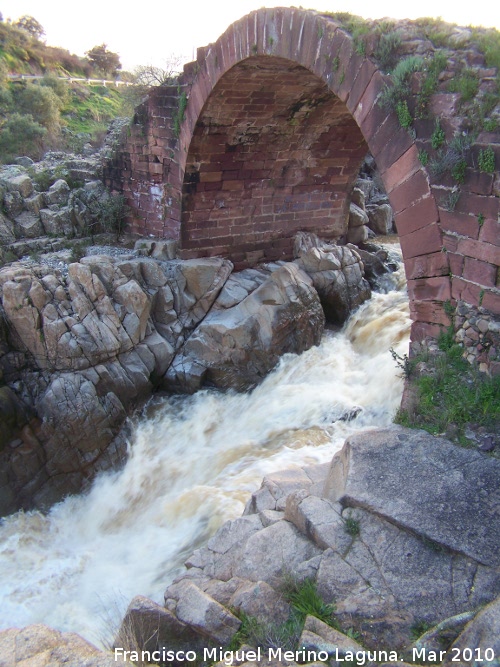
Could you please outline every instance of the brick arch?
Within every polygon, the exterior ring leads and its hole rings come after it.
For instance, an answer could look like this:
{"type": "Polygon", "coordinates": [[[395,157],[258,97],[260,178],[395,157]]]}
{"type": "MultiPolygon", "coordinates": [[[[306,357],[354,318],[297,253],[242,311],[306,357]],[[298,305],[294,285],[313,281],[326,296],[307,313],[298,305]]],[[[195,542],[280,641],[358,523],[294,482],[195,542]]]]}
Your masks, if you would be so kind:
{"type": "MultiPolygon", "coordinates": [[[[442,305],[447,301],[461,299],[500,314],[500,298],[496,284],[498,273],[498,197],[493,190],[493,178],[488,180],[471,168],[456,210],[451,214],[442,203],[443,184],[435,183],[418,159],[419,148],[429,143],[432,125],[419,127],[418,141],[399,125],[396,114],[381,107],[376,101],[387,80],[371,57],[357,54],[352,38],[331,18],[306,9],[260,9],[234,23],[215,43],[198,50],[197,61],[186,66],[178,87],[155,88],[138,111],[119,162],[108,173],[108,183],[123,190],[132,209],[130,229],[139,234],[178,239],[183,257],[219,254],[233,257],[239,265],[290,255],[291,238],[297,229],[310,229],[329,238],[342,238],[348,196],[359,163],[367,148],[373,154],[394,211],[407,274],[414,339],[436,334],[441,326],[450,323],[442,305]],[[481,227],[476,220],[480,212],[487,222],[481,227]]],[[[498,165],[500,158],[500,146],[495,145],[498,165]]]]}

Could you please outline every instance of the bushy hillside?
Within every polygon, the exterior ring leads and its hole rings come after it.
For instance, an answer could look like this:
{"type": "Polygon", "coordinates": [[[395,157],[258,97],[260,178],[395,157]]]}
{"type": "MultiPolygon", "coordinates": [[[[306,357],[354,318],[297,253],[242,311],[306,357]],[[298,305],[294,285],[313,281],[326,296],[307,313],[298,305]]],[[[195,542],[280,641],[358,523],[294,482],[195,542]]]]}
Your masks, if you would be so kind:
{"type": "MultiPolygon", "coordinates": [[[[135,100],[133,91],[124,86],[119,88],[112,85],[90,85],[68,81],[70,77],[87,78],[114,79],[121,67],[118,55],[107,50],[105,44],[90,49],[86,58],[79,57],[62,48],[47,46],[42,39],[44,29],[33,17],[23,17],[13,24],[0,21],[0,163],[7,163],[22,154],[37,159],[48,149],[67,149],[80,152],[87,143],[98,145],[111,119],[131,113],[135,100]],[[25,74],[43,78],[21,80],[12,76],[25,74]],[[68,77],[67,82],[59,77],[68,77]]],[[[121,79],[132,78],[128,73],[121,73],[121,79]]]]}

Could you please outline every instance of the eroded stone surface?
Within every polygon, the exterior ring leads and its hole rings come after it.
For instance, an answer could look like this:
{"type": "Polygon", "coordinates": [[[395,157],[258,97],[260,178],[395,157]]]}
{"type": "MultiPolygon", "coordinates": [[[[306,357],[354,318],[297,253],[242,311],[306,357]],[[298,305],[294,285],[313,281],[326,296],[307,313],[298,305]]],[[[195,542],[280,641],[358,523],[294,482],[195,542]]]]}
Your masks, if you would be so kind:
{"type": "Polygon", "coordinates": [[[386,430],[378,430],[353,436],[347,440],[342,452],[334,458],[325,490],[326,496],[344,505],[364,508],[438,544],[470,557],[484,565],[499,567],[500,519],[497,509],[500,503],[499,487],[500,463],[479,453],[461,449],[442,439],[438,439],[422,431],[410,431],[396,426],[386,430]]]}

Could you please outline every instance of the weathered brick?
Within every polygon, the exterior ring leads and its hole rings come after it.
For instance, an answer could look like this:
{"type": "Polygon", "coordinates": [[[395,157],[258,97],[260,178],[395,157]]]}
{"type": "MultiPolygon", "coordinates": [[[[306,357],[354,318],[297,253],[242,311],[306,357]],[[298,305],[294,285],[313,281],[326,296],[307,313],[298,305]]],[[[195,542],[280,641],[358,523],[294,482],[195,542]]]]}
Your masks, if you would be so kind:
{"type": "Polygon", "coordinates": [[[470,192],[481,195],[491,195],[493,187],[494,175],[489,173],[482,172],[472,169],[467,169],[464,188],[470,192]]]}
{"type": "Polygon", "coordinates": [[[449,276],[442,276],[438,277],[421,279],[408,280],[408,293],[411,301],[445,301],[450,299],[451,295],[451,288],[449,276]]]}
{"type": "Polygon", "coordinates": [[[482,298],[482,306],[497,315],[500,315],[500,296],[497,292],[493,292],[485,289],[482,298]]]}
{"type": "Polygon", "coordinates": [[[470,193],[463,192],[460,197],[457,203],[456,210],[460,212],[471,214],[477,216],[481,215],[487,218],[497,219],[500,211],[500,198],[493,196],[482,196],[470,193]]]}
{"type": "Polygon", "coordinates": [[[498,246],[500,246],[500,221],[491,219],[486,219],[483,224],[480,230],[479,236],[479,240],[483,242],[498,246]]]}
{"type": "Polygon", "coordinates": [[[412,176],[416,172],[421,169],[421,164],[418,157],[418,148],[413,144],[408,150],[391,165],[386,168],[382,173],[383,182],[388,193],[392,193],[392,190],[412,176]]]}
{"type": "Polygon", "coordinates": [[[450,270],[449,257],[449,253],[437,252],[430,254],[406,259],[405,264],[406,275],[408,280],[429,277],[444,275],[448,275],[450,270]]]}
{"type": "Polygon", "coordinates": [[[413,205],[396,214],[395,219],[396,227],[400,235],[404,236],[438,221],[439,217],[436,205],[433,197],[430,196],[418,201],[413,205]]]}
{"type": "Polygon", "coordinates": [[[451,212],[441,209],[440,210],[440,225],[443,231],[452,232],[474,239],[477,239],[479,234],[479,225],[477,217],[456,212],[451,212]]]}
{"type": "Polygon", "coordinates": [[[411,331],[411,340],[414,342],[419,342],[429,337],[437,339],[439,335],[443,329],[443,327],[435,324],[431,324],[426,322],[421,322],[417,320],[413,323],[411,331]]]}
{"type": "Polygon", "coordinates": [[[433,224],[406,235],[399,237],[404,259],[436,252],[441,250],[442,237],[439,229],[436,223],[433,224]]]}
{"type": "Polygon", "coordinates": [[[477,284],[466,281],[459,277],[452,277],[452,298],[456,300],[461,300],[472,305],[478,306],[480,301],[482,288],[477,284]]]}
{"type": "Polygon", "coordinates": [[[430,196],[430,190],[426,175],[422,170],[418,170],[402,183],[394,188],[389,195],[390,202],[395,214],[411,206],[420,199],[430,196]]]}
{"type": "Polygon", "coordinates": [[[465,259],[462,277],[467,280],[478,283],[483,286],[487,286],[494,287],[496,284],[498,267],[479,260],[467,257],[465,259]]]}
{"type": "Polygon", "coordinates": [[[491,264],[499,266],[500,264],[500,247],[478,241],[466,239],[461,239],[458,243],[458,252],[464,255],[487,262],[491,264]]]}
{"type": "MultiPolygon", "coordinates": [[[[393,125],[392,131],[392,135],[388,142],[376,153],[373,153],[380,171],[384,171],[400,157],[401,157],[412,144],[413,140],[407,131],[395,124],[393,125]]],[[[392,125],[394,122],[392,117],[390,119],[392,125]]]]}
{"type": "Polygon", "coordinates": [[[463,255],[458,254],[450,252],[446,252],[450,267],[450,271],[452,275],[457,276],[461,276],[463,271],[464,259],[463,255]]]}
{"type": "Polygon", "coordinates": [[[449,326],[450,322],[449,316],[445,312],[443,302],[429,301],[431,300],[421,301],[418,300],[410,302],[410,309],[412,317],[415,321],[432,323],[438,325],[449,326]]]}

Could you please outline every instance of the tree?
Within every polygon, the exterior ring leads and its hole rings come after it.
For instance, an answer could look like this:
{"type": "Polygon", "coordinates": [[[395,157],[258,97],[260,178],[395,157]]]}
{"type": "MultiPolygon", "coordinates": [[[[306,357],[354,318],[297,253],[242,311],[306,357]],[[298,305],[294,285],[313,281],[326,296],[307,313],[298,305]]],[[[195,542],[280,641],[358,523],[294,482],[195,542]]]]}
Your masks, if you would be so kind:
{"type": "Polygon", "coordinates": [[[156,66],[151,64],[138,66],[134,71],[135,79],[137,84],[149,87],[173,82],[182,70],[182,59],[178,56],[172,54],[165,62],[164,67],[156,66]]]}
{"type": "Polygon", "coordinates": [[[86,53],[87,58],[93,68],[97,69],[105,75],[115,76],[122,67],[120,60],[119,55],[108,50],[107,45],[103,43],[99,46],[95,46],[86,53]]]}
{"type": "Polygon", "coordinates": [[[15,22],[14,26],[19,28],[27,32],[32,36],[37,39],[41,39],[45,32],[43,26],[33,17],[28,15],[24,15],[15,22]]]}

